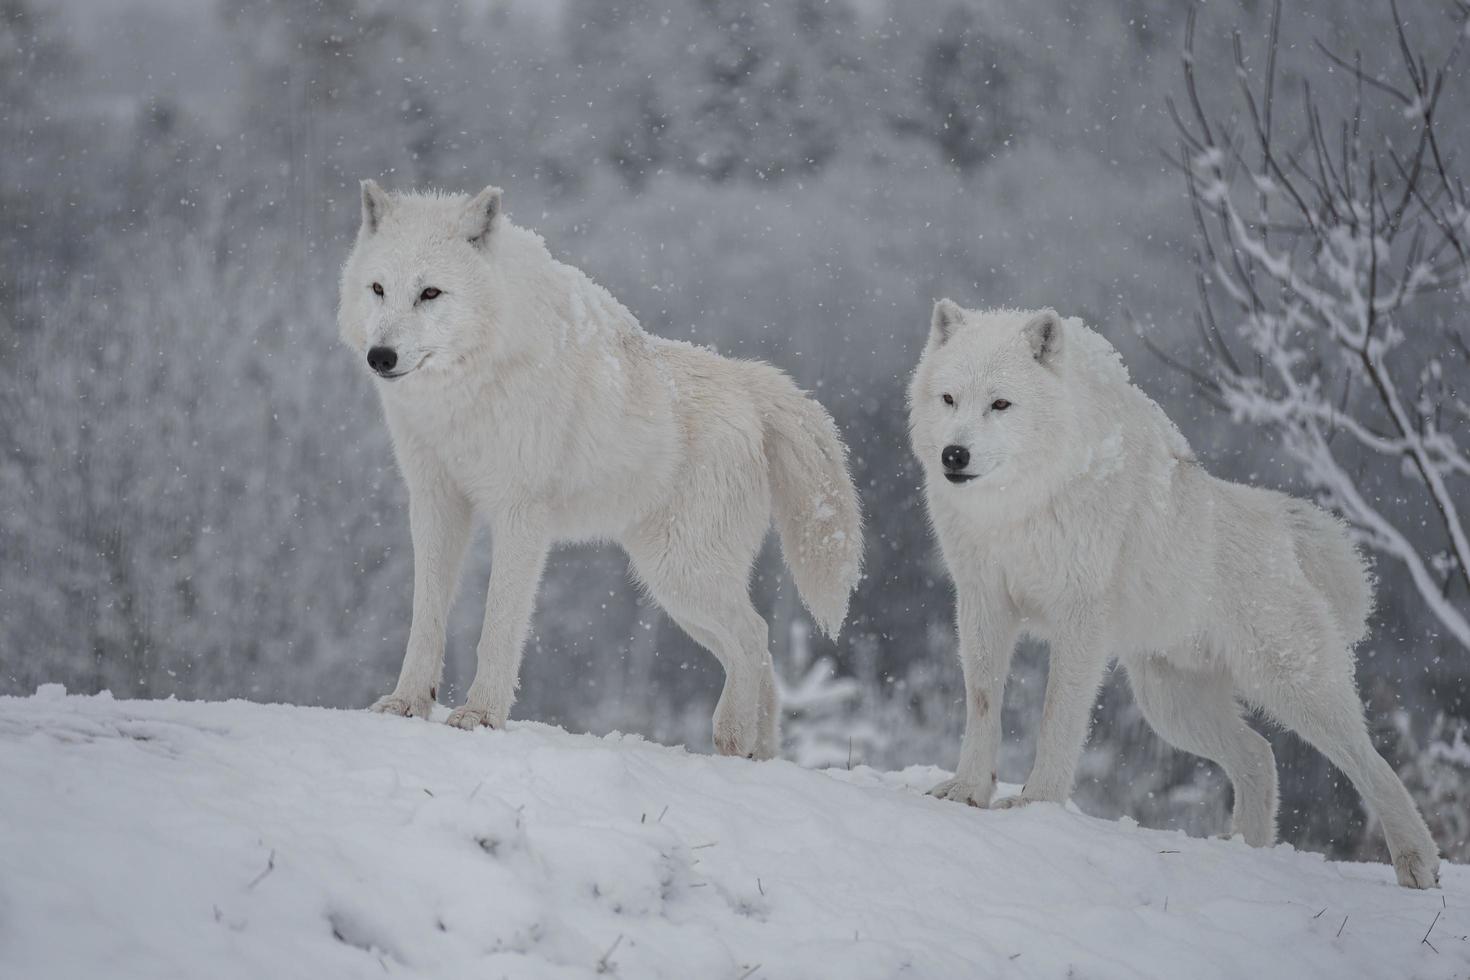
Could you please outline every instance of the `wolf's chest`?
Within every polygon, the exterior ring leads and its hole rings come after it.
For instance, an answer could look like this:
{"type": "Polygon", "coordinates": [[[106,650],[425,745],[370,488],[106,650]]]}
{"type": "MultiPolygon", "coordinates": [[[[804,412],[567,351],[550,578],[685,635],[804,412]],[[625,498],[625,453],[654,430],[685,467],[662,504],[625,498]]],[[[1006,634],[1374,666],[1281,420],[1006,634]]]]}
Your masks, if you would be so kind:
{"type": "Polygon", "coordinates": [[[1077,604],[1092,601],[1109,591],[1116,570],[1117,542],[1096,525],[1076,524],[1049,513],[1016,524],[988,535],[987,550],[996,574],[1016,609],[1029,619],[1043,622],[1077,604]]]}
{"type": "Polygon", "coordinates": [[[497,497],[510,492],[513,482],[531,476],[542,462],[534,448],[546,439],[534,420],[504,417],[507,413],[492,403],[440,400],[398,406],[392,427],[396,440],[409,439],[413,444],[404,462],[417,457],[432,461],[454,485],[478,504],[488,503],[487,497],[497,497]]]}

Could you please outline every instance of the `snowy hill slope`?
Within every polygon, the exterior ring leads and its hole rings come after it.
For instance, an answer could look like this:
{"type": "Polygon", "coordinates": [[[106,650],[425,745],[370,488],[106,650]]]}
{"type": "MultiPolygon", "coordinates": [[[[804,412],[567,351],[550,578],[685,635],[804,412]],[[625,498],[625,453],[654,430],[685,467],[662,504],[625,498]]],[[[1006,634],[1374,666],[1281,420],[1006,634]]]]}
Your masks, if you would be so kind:
{"type": "Polygon", "coordinates": [[[1337,864],[1283,847],[1267,851],[1092,819],[1051,805],[985,813],[920,795],[942,775],[935,769],[828,771],[700,756],[622,736],[584,737],[525,722],[503,732],[464,733],[437,724],[351,712],[242,703],[129,702],[65,696],[53,686],[28,699],[0,699],[0,977],[318,977],[373,976],[781,978],[840,977],[1466,977],[1470,968],[1470,868],[1445,866],[1442,893],[1398,889],[1388,866],[1337,864]]]}

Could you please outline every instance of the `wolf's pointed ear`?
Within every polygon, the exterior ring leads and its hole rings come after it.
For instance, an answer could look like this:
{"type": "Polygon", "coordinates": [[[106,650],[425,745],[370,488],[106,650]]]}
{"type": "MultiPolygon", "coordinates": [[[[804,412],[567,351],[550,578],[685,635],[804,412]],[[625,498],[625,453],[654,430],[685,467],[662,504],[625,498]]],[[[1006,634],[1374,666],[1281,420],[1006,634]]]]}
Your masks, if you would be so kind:
{"type": "Polygon", "coordinates": [[[1029,343],[1034,357],[1039,363],[1046,364],[1051,362],[1060,347],[1062,330],[1060,316],[1053,310],[1046,310],[1039,313],[1027,322],[1022,331],[1029,343]]]}
{"type": "Polygon", "coordinates": [[[372,179],[361,180],[362,206],[362,229],[371,233],[376,231],[390,204],[388,194],[372,179]]]}
{"type": "Polygon", "coordinates": [[[465,238],[475,247],[484,247],[496,227],[501,210],[502,190],[493,186],[488,186],[467,203],[462,219],[462,230],[465,238]]]}
{"type": "Polygon", "coordinates": [[[941,346],[951,338],[964,321],[964,310],[950,299],[945,298],[937,301],[933,309],[931,323],[930,344],[935,347],[941,346]]]}

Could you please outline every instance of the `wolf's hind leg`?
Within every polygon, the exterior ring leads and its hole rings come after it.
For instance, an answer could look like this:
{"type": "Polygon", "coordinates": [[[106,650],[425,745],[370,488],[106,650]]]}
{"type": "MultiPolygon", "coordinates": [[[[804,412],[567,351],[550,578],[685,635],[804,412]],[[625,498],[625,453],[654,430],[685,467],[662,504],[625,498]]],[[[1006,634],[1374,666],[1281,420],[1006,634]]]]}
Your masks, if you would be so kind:
{"type": "Polygon", "coordinates": [[[1315,746],[1351,780],[1382,825],[1399,884],[1407,887],[1426,888],[1438,886],[1439,852],[1407,789],[1371,742],[1350,673],[1352,660],[1344,651],[1318,647],[1307,660],[1320,668],[1306,676],[1290,670],[1253,690],[1252,698],[1276,719],[1315,746]]]}
{"type": "Polygon", "coordinates": [[[731,603],[723,627],[718,634],[728,638],[724,643],[726,680],[713,717],[713,735],[716,748],[721,754],[763,759],[773,757],[777,746],[778,709],[769,644],[769,627],[746,597],[742,601],[731,603]]]}
{"type": "Polygon", "coordinates": [[[1268,846],[1276,841],[1277,777],[1274,755],[1268,741],[1243,721],[1230,676],[1223,671],[1197,671],[1180,668],[1160,658],[1152,657],[1128,663],[1127,670],[1138,706],[1157,735],[1175,747],[1221,765],[1235,792],[1231,833],[1240,834],[1251,846],[1268,846]]]}
{"type": "Polygon", "coordinates": [[[713,454],[722,464],[694,467],[690,480],[667,510],[623,540],[636,575],[673,620],[720,661],[726,680],[713,718],[714,745],[721,755],[772,758],[779,749],[779,704],[769,646],[769,628],[750,601],[748,590],[750,570],[769,523],[767,489],[758,459],[743,467],[735,465],[739,446],[726,455],[713,454]]]}
{"type": "Polygon", "coordinates": [[[721,602],[691,603],[689,589],[672,595],[654,593],[674,621],[721,662],[725,673],[725,682],[715,710],[713,723],[715,750],[724,755],[772,758],[779,747],[779,712],[773,668],[768,648],[768,627],[743,594],[732,594],[728,588],[721,602]]]}
{"type": "Polygon", "coordinates": [[[696,557],[676,539],[652,535],[626,542],[633,568],[638,578],[676,624],[720,661],[726,677],[714,714],[713,731],[715,748],[720,754],[758,758],[772,758],[779,747],[779,708],[770,653],[768,628],[749,600],[746,581],[758,538],[739,554],[715,549],[696,557]]]}

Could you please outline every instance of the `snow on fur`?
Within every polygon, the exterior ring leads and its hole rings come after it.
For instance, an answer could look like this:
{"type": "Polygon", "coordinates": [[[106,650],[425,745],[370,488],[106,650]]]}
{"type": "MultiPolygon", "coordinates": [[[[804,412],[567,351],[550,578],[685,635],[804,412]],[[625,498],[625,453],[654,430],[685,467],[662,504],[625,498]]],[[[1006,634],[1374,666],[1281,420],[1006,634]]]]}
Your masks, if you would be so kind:
{"type": "Polygon", "coordinates": [[[0,698],[0,704],[0,977],[391,976],[722,978],[957,976],[1152,978],[1245,976],[1458,977],[1470,970],[1470,869],[1445,865],[1442,894],[1398,889],[1387,865],[1334,863],[1281,846],[1268,850],[1092,819],[1054,805],[988,812],[924,797],[937,769],[808,771],[791,764],[705,757],[614,734],[600,739],[529,723],[473,732],[371,713],[243,703],[132,702],[69,696],[50,686],[31,699],[0,698]]]}

